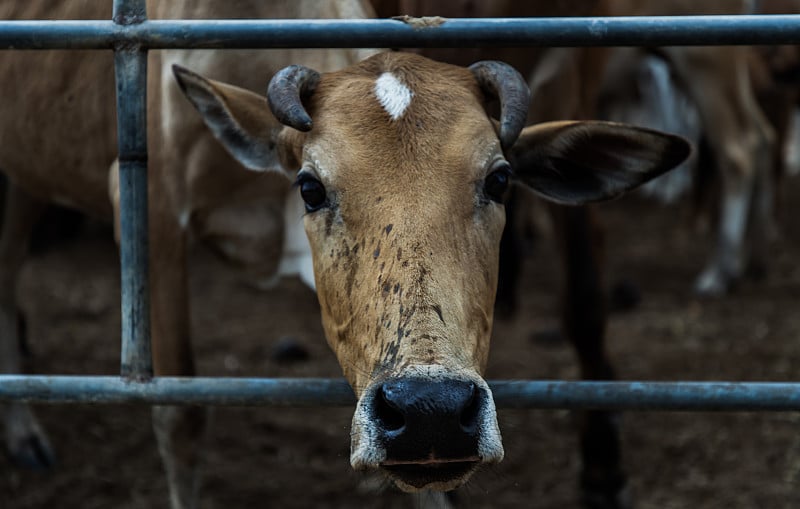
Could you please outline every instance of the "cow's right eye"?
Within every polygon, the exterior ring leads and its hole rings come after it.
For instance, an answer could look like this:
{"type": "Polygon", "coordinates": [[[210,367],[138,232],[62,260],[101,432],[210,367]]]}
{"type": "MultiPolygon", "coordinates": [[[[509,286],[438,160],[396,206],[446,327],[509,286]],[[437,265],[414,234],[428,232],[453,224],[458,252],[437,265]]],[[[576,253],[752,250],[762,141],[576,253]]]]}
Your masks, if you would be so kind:
{"type": "Polygon", "coordinates": [[[325,188],[319,180],[308,174],[300,174],[295,185],[299,187],[301,196],[305,204],[306,212],[313,212],[323,207],[327,204],[327,197],[325,188]]]}

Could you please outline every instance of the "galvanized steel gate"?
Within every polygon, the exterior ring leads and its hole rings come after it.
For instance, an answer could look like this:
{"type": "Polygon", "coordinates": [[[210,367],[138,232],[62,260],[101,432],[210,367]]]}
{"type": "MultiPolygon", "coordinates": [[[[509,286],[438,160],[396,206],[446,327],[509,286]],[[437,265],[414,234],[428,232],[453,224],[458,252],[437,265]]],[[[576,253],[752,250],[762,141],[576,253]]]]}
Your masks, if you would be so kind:
{"type": "MultiPolygon", "coordinates": [[[[118,116],[121,204],[121,241],[122,347],[120,377],[80,376],[0,376],[0,401],[24,401],[42,403],[139,403],[189,405],[226,405],[347,406],[355,403],[352,391],[343,379],[153,378],[150,347],[147,228],[146,70],[148,49],[275,48],[305,47],[310,48],[510,46],[647,46],[734,44],[800,44],[800,15],[736,16],[533,19],[452,19],[438,27],[417,29],[393,20],[146,20],[145,0],[114,0],[113,21],[0,21],[0,49],[89,49],[114,50],[118,116]]],[[[641,410],[743,410],[800,411],[800,383],[490,381],[497,406],[521,408],[596,408],[641,410]]]]}

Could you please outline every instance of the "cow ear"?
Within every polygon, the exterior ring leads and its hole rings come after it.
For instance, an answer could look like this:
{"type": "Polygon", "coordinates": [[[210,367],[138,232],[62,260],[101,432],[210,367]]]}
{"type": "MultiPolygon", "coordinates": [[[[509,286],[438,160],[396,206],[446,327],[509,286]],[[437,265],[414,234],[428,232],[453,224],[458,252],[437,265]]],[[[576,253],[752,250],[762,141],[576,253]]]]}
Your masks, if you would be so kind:
{"type": "Polygon", "coordinates": [[[173,65],[173,72],[182,91],[201,115],[204,121],[215,137],[234,158],[246,168],[255,171],[276,171],[289,175],[287,168],[282,163],[281,152],[286,150],[278,146],[282,139],[283,126],[274,118],[269,109],[266,98],[244,89],[208,79],[177,65],[173,65]]]}
{"type": "Polygon", "coordinates": [[[507,155],[516,176],[536,192],[551,201],[568,205],[577,205],[614,198],[658,176],[683,162],[691,154],[691,145],[681,137],[644,128],[609,122],[591,121],[575,122],[550,122],[527,127],[507,155]]]}

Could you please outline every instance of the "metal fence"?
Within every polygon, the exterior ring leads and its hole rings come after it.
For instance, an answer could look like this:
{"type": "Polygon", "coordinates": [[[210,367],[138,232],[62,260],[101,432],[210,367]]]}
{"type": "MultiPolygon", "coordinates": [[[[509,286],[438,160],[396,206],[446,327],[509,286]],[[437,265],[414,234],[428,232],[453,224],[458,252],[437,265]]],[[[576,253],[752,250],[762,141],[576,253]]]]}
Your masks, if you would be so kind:
{"type": "MultiPolygon", "coordinates": [[[[113,21],[0,21],[0,48],[20,50],[41,49],[93,49],[114,51],[117,95],[121,208],[121,263],[122,344],[121,377],[0,375],[0,401],[12,400],[45,403],[131,403],[191,405],[224,405],[347,406],[356,401],[344,379],[152,378],[148,283],[146,97],[147,52],[151,49],[191,48],[264,48],[530,46],[629,46],[800,44],[800,19],[799,15],[587,18],[454,19],[435,27],[417,28],[395,20],[147,20],[144,0],[114,0],[113,21]]],[[[599,408],[641,410],[747,410],[800,411],[800,383],[490,381],[497,406],[520,408],[599,408]]]]}

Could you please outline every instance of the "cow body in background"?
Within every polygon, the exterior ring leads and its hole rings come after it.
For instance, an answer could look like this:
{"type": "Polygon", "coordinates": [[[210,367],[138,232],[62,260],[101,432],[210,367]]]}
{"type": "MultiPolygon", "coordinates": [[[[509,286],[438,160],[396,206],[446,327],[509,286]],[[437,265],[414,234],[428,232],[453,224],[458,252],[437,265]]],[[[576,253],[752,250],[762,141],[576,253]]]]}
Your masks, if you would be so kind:
{"type": "MultiPolygon", "coordinates": [[[[600,98],[600,118],[650,127],[679,134],[693,142],[699,149],[678,169],[648,183],[641,189],[665,204],[674,204],[688,195],[692,196],[692,220],[702,232],[718,220],[717,213],[719,206],[719,173],[704,141],[705,126],[701,123],[697,107],[687,95],[684,88],[665,57],[657,52],[642,48],[620,48],[612,50],[600,98]]],[[[794,78],[785,74],[786,70],[783,66],[787,58],[794,60],[794,55],[783,53],[784,47],[752,47],[748,60],[750,77],[759,105],[775,131],[776,137],[772,157],[773,170],[766,178],[772,178],[777,210],[780,204],[780,184],[783,178],[794,171],[791,153],[791,141],[794,119],[797,109],[798,95],[794,78]],[[776,58],[783,60],[781,64],[775,63],[776,58]]],[[[786,47],[788,51],[794,51],[794,47],[786,47]]]]}
{"type": "MultiPolygon", "coordinates": [[[[749,67],[751,48],[736,46],[720,47],[675,47],[659,48],[658,52],[669,65],[674,78],[696,109],[711,155],[719,168],[720,186],[716,244],[713,253],[695,283],[695,291],[701,295],[720,295],[726,293],[741,277],[748,267],[762,270],[766,265],[769,234],[773,231],[773,192],[771,175],[775,143],[775,132],[758,104],[749,67]]],[[[750,2],[692,2],[688,1],[660,2],[645,0],[612,0],[610,15],[686,15],[754,13],[750,2]]]]}

